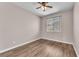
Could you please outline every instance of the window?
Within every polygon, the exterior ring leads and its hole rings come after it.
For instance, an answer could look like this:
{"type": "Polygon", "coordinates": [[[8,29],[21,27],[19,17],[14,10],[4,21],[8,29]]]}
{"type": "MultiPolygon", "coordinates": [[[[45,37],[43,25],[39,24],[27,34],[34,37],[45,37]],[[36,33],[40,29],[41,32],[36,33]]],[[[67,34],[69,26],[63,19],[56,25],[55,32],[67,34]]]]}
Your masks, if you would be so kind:
{"type": "Polygon", "coordinates": [[[61,32],[61,16],[58,16],[54,17],[47,19],[47,32],[61,32]]]}

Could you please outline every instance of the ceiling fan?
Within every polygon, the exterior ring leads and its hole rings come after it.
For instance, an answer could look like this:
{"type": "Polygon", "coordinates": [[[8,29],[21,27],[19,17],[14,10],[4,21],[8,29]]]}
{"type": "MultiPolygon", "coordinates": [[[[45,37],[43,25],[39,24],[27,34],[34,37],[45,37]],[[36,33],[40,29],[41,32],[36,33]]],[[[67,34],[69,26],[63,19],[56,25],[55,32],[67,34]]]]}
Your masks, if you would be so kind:
{"type": "Polygon", "coordinates": [[[39,2],[37,3],[41,5],[35,9],[39,9],[42,8],[44,12],[46,9],[47,8],[53,8],[53,7],[48,5],[48,2],[39,2]]]}

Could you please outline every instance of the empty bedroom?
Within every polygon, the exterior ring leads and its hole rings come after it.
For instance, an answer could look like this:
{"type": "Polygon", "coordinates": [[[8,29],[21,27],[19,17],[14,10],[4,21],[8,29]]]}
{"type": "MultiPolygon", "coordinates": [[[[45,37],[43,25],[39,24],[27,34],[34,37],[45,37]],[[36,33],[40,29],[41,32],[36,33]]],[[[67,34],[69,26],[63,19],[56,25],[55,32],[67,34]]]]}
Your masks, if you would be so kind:
{"type": "Polygon", "coordinates": [[[78,57],[79,55],[79,25],[79,3],[77,2],[0,2],[0,57],[78,57]]]}

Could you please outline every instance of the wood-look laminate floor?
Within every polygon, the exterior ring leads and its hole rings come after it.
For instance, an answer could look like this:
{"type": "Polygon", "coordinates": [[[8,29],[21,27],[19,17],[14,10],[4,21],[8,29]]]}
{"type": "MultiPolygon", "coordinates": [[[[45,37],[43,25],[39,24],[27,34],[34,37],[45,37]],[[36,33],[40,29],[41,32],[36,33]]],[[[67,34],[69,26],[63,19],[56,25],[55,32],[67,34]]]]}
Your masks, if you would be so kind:
{"type": "Polygon", "coordinates": [[[1,57],[76,57],[76,54],[74,50],[72,45],[70,44],[63,43],[54,41],[47,40],[43,39],[38,39],[40,40],[37,40],[33,42],[27,44],[16,48],[8,51],[0,54],[1,57]]]}

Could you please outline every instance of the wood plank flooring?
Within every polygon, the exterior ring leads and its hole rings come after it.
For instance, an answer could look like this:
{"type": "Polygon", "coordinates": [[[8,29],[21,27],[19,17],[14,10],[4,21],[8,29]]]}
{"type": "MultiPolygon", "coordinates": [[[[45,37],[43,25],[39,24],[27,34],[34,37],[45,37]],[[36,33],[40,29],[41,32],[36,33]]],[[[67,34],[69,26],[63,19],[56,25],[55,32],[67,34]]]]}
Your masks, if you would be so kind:
{"type": "Polygon", "coordinates": [[[37,40],[33,42],[27,44],[16,48],[8,51],[0,54],[0,57],[76,57],[76,54],[74,50],[72,45],[70,44],[63,43],[54,41],[52,41],[44,39],[40,39],[38,40],[37,40]]]}

